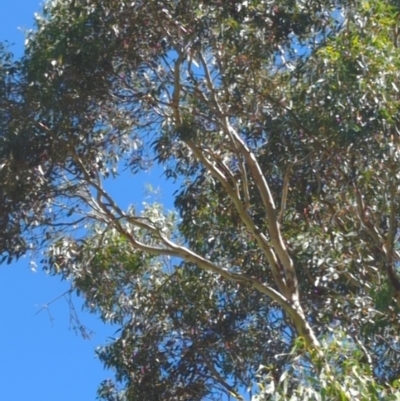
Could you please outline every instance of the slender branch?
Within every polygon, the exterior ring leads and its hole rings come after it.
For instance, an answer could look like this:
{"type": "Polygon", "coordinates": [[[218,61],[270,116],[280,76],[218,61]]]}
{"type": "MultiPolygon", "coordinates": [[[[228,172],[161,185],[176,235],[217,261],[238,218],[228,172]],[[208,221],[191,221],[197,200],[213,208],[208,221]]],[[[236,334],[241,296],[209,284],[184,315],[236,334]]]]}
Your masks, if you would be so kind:
{"type": "Polygon", "coordinates": [[[37,316],[41,311],[45,309],[47,310],[49,306],[57,301],[66,295],[70,294],[73,290],[74,289],[69,289],[55,298],[41,307],[36,313],[37,316]]]}
{"type": "Polygon", "coordinates": [[[383,336],[379,335],[375,335],[375,337],[379,339],[385,343],[392,351],[399,355],[400,355],[400,350],[397,349],[392,346],[383,336]]]}
{"type": "Polygon", "coordinates": [[[277,220],[278,220],[279,224],[281,224],[286,207],[287,198],[289,186],[289,180],[292,166],[290,165],[289,165],[286,171],[284,176],[282,188],[281,205],[277,220]]]}
{"type": "MultiPolygon", "coordinates": [[[[200,52],[199,57],[205,73],[207,85],[212,97],[214,104],[223,123],[224,131],[231,140],[235,148],[238,160],[241,160],[243,156],[247,163],[259,190],[266,210],[270,235],[279,259],[283,266],[291,293],[291,297],[298,303],[298,282],[292,259],[291,259],[282,238],[274,202],[269,186],[254,155],[240,137],[230,124],[227,118],[223,114],[222,110],[216,97],[214,88],[210,73],[206,62],[202,53],[200,52]]],[[[249,190],[246,186],[244,190],[249,190]]],[[[247,179],[245,183],[247,185],[247,179]]]]}
{"type": "MultiPolygon", "coordinates": [[[[244,223],[250,230],[263,250],[271,267],[272,273],[280,291],[290,299],[293,296],[287,291],[288,289],[281,276],[277,259],[269,245],[267,240],[263,234],[259,233],[259,229],[255,225],[241,201],[231,187],[222,171],[207,159],[204,155],[204,151],[197,148],[191,140],[186,140],[186,144],[196,156],[218,181],[222,184],[235,205],[244,223]]],[[[176,125],[182,124],[179,108],[179,98],[181,85],[180,80],[180,65],[182,61],[182,55],[181,55],[176,63],[174,73],[175,78],[173,99],[172,106],[176,125]]],[[[203,56],[200,51],[199,56],[205,70],[207,83],[210,91],[214,97],[214,102],[218,107],[218,102],[214,95],[213,86],[209,70],[203,56]]],[[[237,147],[230,130],[227,131],[228,136],[232,137],[232,143],[237,147]]],[[[238,159],[242,159],[238,147],[238,159]]],[[[219,110],[221,116],[223,111],[219,110]]]]}
{"type": "Polygon", "coordinates": [[[224,120],[224,127],[227,132],[231,132],[243,155],[246,161],[253,178],[260,193],[266,212],[268,223],[268,228],[272,243],[275,250],[285,272],[288,285],[290,289],[292,299],[296,302],[298,302],[298,283],[294,265],[282,237],[279,222],[278,222],[276,209],[272,194],[268,184],[261,170],[261,168],[255,156],[230,124],[226,118],[224,120]]]}
{"type": "MultiPolygon", "coordinates": [[[[389,184],[390,202],[390,211],[388,232],[385,244],[389,257],[392,257],[393,253],[394,246],[394,242],[397,229],[396,214],[397,214],[396,199],[397,192],[395,182],[396,184],[396,162],[394,159],[394,144],[393,142],[390,151],[390,157],[392,164],[391,168],[388,173],[389,184]]],[[[389,261],[390,263],[393,261],[389,261]]]]}
{"type": "Polygon", "coordinates": [[[211,373],[220,385],[231,395],[240,401],[244,401],[244,400],[238,393],[235,388],[229,385],[222,377],[218,372],[212,363],[204,354],[205,353],[201,353],[201,356],[207,367],[210,371],[211,373]]]}
{"type": "MultiPolygon", "coordinates": [[[[400,255],[398,251],[394,251],[393,245],[388,244],[387,240],[385,241],[383,237],[372,222],[370,221],[365,212],[366,208],[363,201],[359,188],[354,183],[355,194],[356,192],[357,208],[359,217],[363,224],[363,226],[375,242],[377,248],[381,250],[386,260],[386,271],[388,279],[394,290],[394,297],[399,307],[400,307],[400,280],[396,272],[394,265],[394,256],[398,260],[400,259],[400,255]]],[[[395,221],[392,222],[393,226],[389,226],[389,230],[395,230],[395,221]]],[[[394,204],[390,207],[395,207],[394,204]]],[[[393,199],[391,198],[391,204],[393,199]]]]}
{"type": "MultiPolygon", "coordinates": [[[[153,246],[147,245],[141,242],[123,227],[118,219],[112,214],[105,209],[105,213],[109,213],[109,217],[112,221],[114,226],[120,234],[127,238],[133,247],[152,254],[163,256],[163,255],[181,258],[187,262],[192,263],[203,269],[212,273],[217,274],[228,280],[248,285],[277,302],[289,315],[300,335],[304,337],[308,345],[315,348],[319,348],[319,343],[306,320],[302,310],[299,306],[291,302],[277,290],[258,281],[254,278],[241,273],[233,273],[224,268],[220,267],[185,247],[178,245],[170,240],[158,230],[158,235],[165,247],[153,246]]],[[[142,223],[143,226],[150,227],[145,224],[142,223]]],[[[155,230],[151,226],[150,229],[155,230]]]]}
{"type": "MultiPolygon", "coordinates": [[[[228,131],[228,135],[235,149],[234,153],[238,159],[240,172],[242,177],[243,190],[245,202],[245,208],[248,209],[250,208],[250,192],[249,190],[247,173],[243,159],[243,158],[233,137],[230,131],[228,131]]],[[[220,104],[217,98],[208,65],[206,61],[202,52],[199,52],[199,56],[202,66],[204,70],[208,89],[209,89],[214,105],[220,118],[224,119],[224,113],[220,104]]]]}
{"type": "Polygon", "coordinates": [[[217,167],[212,164],[204,155],[203,151],[197,148],[192,141],[186,141],[186,143],[195,155],[210,172],[223,186],[226,192],[234,204],[243,222],[252,234],[265,254],[269,263],[276,283],[281,292],[290,298],[290,295],[280,273],[278,261],[265,236],[260,231],[248,213],[243,204],[223,174],[221,174],[217,167]]]}
{"type": "Polygon", "coordinates": [[[372,366],[372,358],[368,351],[364,345],[356,335],[354,338],[356,342],[360,348],[364,355],[368,364],[372,366]]]}
{"type": "Polygon", "coordinates": [[[178,59],[175,64],[174,69],[174,89],[172,97],[172,106],[175,122],[179,127],[182,123],[182,119],[179,111],[180,95],[181,90],[180,73],[180,69],[181,65],[184,60],[184,55],[183,53],[179,54],[179,55],[178,59]]]}

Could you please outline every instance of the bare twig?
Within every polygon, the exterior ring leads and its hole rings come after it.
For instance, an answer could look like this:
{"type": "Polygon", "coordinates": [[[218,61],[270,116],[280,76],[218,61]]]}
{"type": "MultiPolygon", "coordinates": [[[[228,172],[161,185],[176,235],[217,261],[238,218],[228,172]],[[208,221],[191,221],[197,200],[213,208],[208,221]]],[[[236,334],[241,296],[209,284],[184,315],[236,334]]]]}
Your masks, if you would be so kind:
{"type": "Polygon", "coordinates": [[[49,306],[57,301],[62,298],[69,294],[74,290],[70,289],[69,289],[46,304],[41,307],[36,313],[37,316],[41,311],[46,309],[47,310],[49,306]]]}

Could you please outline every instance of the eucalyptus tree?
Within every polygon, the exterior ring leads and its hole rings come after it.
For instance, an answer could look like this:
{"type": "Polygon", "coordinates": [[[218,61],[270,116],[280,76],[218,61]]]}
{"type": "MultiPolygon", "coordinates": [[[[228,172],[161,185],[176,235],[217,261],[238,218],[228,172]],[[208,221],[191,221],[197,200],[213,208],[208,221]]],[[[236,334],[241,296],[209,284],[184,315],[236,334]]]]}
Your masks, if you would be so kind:
{"type": "Polygon", "coordinates": [[[319,399],[380,399],[394,396],[400,366],[398,345],[400,284],[396,268],[398,259],[399,149],[399,65],[397,7],[386,2],[311,0],[188,1],[60,0],[47,3],[34,31],[28,36],[26,53],[19,70],[18,118],[6,124],[2,132],[1,164],[4,194],[1,207],[9,224],[1,239],[2,251],[9,259],[25,251],[43,254],[42,265],[51,272],[70,279],[72,288],[84,297],[88,309],[101,315],[104,321],[121,325],[116,339],[98,352],[105,365],[115,369],[117,383],[103,382],[98,396],[112,400],[184,400],[221,399],[225,394],[240,399],[319,399]],[[107,191],[107,180],[117,180],[129,169],[133,188],[136,175],[156,162],[164,168],[166,178],[181,186],[174,196],[175,210],[169,213],[159,202],[123,209],[107,191]],[[338,341],[333,333],[339,326],[344,332],[339,343],[344,352],[338,357],[338,341]]]}

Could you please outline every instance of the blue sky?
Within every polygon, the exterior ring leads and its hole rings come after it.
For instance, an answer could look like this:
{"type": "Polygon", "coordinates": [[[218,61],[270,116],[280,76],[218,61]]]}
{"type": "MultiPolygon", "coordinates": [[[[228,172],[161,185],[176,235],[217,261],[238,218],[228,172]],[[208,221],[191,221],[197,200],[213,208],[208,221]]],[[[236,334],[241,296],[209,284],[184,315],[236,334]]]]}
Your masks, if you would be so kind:
{"type": "MultiPolygon", "coordinates": [[[[85,340],[70,329],[69,308],[64,298],[60,299],[38,313],[42,307],[62,294],[68,289],[68,283],[60,282],[59,278],[49,277],[38,268],[36,274],[29,268],[29,259],[25,258],[9,266],[0,266],[0,317],[2,323],[0,333],[0,399],[6,401],[95,401],[97,388],[101,381],[112,376],[112,372],[104,371],[100,362],[96,359],[94,350],[96,346],[104,344],[117,328],[105,327],[98,318],[81,311],[79,301],[75,302],[82,321],[94,334],[91,340],[85,340]]],[[[11,50],[20,57],[23,51],[24,31],[32,27],[34,13],[40,11],[42,3],[37,0],[0,0],[0,41],[7,41],[12,45],[11,50]]],[[[162,171],[158,168],[131,179],[125,177],[111,184],[110,188],[122,206],[142,201],[146,183],[151,183],[155,188],[163,182],[160,178],[162,171]]],[[[173,188],[164,184],[161,194],[162,199],[170,208],[173,188]]]]}

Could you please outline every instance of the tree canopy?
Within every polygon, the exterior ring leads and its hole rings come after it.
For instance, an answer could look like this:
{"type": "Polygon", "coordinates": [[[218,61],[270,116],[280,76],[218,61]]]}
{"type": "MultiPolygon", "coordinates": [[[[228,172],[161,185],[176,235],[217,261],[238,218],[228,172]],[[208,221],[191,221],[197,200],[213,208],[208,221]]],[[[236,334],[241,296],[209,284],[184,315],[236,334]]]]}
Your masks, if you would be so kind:
{"type": "Polygon", "coordinates": [[[71,289],[84,298],[86,307],[107,322],[119,325],[115,340],[98,351],[103,364],[116,370],[115,381],[101,383],[98,397],[112,401],[236,399],[243,400],[399,400],[400,367],[400,314],[399,243],[400,195],[399,8],[397,2],[321,0],[146,0],[55,0],[47,2],[28,38],[24,57],[16,63],[4,47],[0,59],[0,252],[7,263],[27,252],[39,258],[44,269],[71,281],[71,289]],[[129,177],[133,189],[136,175],[156,164],[162,166],[165,178],[180,186],[174,195],[175,210],[169,212],[160,201],[122,208],[107,190],[107,181],[129,177]]]}

